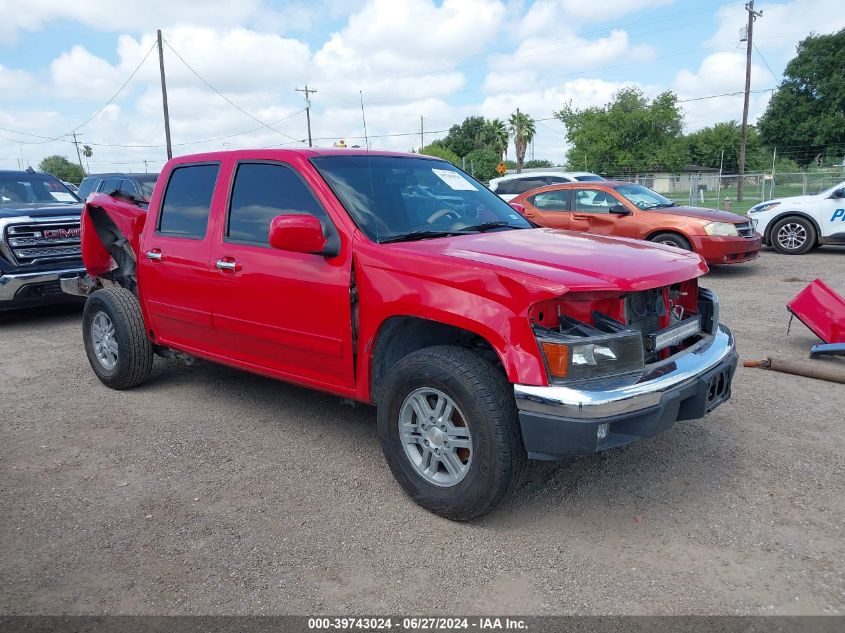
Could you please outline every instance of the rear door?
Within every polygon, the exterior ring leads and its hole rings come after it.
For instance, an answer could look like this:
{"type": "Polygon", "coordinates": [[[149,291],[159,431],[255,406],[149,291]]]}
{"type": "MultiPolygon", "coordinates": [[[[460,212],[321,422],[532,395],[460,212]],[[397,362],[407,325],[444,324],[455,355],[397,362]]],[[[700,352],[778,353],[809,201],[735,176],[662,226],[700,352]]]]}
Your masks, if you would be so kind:
{"type": "Polygon", "coordinates": [[[525,201],[525,216],[540,225],[553,228],[564,229],[570,228],[571,216],[570,203],[571,191],[561,189],[551,191],[541,192],[527,197],[525,201]]]}
{"type": "Polygon", "coordinates": [[[841,239],[845,239],[845,198],[839,197],[834,197],[832,193],[829,197],[821,201],[820,208],[821,214],[820,223],[821,233],[823,237],[830,237],[835,236],[841,239]]]}
{"type": "Polygon", "coordinates": [[[202,353],[215,353],[218,347],[215,333],[212,326],[212,285],[215,279],[215,273],[209,263],[210,258],[209,217],[214,206],[222,203],[225,193],[214,196],[221,164],[215,162],[179,165],[172,170],[157,209],[150,209],[147,222],[155,222],[155,226],[145,228],[141,245],[141,259],[138,266],[140,292],[150,320],[147,326],[153,330],[155,338],[162,343],[180,349],[202,353]]]}
{"type": "Polygon", "coordinates": [[[278,250],[269,246],[269,227],[273,217],[285,214],[310,214],[320,219],[327,238],[339,240],[339,235],[324,206],[297,170],[287,163],[276,161],[241,161],[236,165],[225,220],[214,240],[211,261],[214,277],[214,323],[225,355],[253,368],[308,384],[350,387],[354,386],[350,292],[351,258],[342,245],[340,255],[328,258],[321,255],[278,250]]]}

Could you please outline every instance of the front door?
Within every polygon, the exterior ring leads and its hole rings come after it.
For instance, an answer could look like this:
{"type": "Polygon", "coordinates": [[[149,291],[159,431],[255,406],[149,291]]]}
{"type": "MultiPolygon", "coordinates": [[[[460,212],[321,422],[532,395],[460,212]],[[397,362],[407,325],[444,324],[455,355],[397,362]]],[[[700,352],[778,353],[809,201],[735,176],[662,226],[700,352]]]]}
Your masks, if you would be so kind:
{"type": "Polygon", "coordinates": [[[321,255],[289,252],[271,248],[269,244],[269,227],[273,217],[286,214],[310,214],[320,219],[327,236],[339,237],[326,210],[296,171],[284,163],[245,161],[236,165],[227,214],[212,247],[211,264],[215,274],[214,323],[224,354],[256,370],[312,385],[352,387],[354,383],[350,294],[351,259],[348,248],[341,248],[341,254],[330,259],[321,255]]]}
{"type": "Polygon", "coordinates": [[[579,188],[573,190],[572,210],[570,229],[598,234],[628,237],[636,237],[636,214],[623,215],[610,213],[610,208],[616,205],[621,205],[630,210],[623,200],[606,190],[597,188],[579,188]]]}
{"type": "Polygon", "coordinates": [[[153,231],[150,226],[144,231],[138,268],[139,284],[150,321],[146,326],[153,331],[155,339],[163,344],[188,351],[213,352],[217,341],[212,325],[210,286],[214,279],[209,264],[211,246],[208,228],[208,222],[220,165],[216,162],[178,166],[171,172],[166,189],[160,202],[158,215],[151,207],[147,220],[157,222],[153,231]]]}
{"type": "Polygon", "coordinates": [[[546,227],[562,229],[570,229],[570,219],[571,213],[569,203],[571,191],[561,189],[542,192],[529,196],[525,201],[525,216],[540,225],[546,227]]]}
{"type": "MultiPolygon", "coordinates": [[[[836,237],[840,239],[845,239],[845,198],[841,197],[833,197],[833,194],[821,202],[821,220],[820,224],[822,237],[836,237]]],[[[838,190],[845,193],[845,188],[838,190]]]]}

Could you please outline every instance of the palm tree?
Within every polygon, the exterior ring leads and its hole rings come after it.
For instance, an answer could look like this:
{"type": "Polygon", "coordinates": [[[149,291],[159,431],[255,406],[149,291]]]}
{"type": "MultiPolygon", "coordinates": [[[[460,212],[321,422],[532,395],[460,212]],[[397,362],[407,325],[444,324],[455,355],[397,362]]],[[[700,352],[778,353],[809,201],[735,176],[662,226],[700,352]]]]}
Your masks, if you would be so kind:
{"type": "Polygon", "coordinates": [[[511,115],[508,127],[513,138],[516,151],[517,165],[517,173],[521,173],[525,155],[528,144],[532,141],[536,133],[535,123],[533,118],[517,109],[515,113],[511,115]]]}
{"type": "Polygon", "coordinates": [[[86,165],[88,168],[88,172],[90,175],[90,165],[88,160],[93,154],[93,150],[91,146],[87,145],[83,145],[82,155],[86,157],[86,165]]]}
{"type": "Polygon", "coordinates": [[[484,144],[489,147],[504,159],[507,151],[509,135],[507,127],[504,122],[497,118],[490,120],[486,120],[482,132],[484,140],[484,144]]]}

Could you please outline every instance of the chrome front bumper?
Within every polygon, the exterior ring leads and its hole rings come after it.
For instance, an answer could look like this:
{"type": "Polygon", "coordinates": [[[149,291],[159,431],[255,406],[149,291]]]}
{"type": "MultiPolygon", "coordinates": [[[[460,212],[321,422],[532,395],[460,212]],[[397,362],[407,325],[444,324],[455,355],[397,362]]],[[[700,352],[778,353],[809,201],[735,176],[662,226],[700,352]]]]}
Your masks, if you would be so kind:
{"type": "Polygon", "coordinates": [[[75,278],[86,274],[85,268],[74,268],[48,272],[38,272],[15,274],[3,274],[0,278],[0,302],[10,302],[14,301],[17,294],[21,289],[27,286],[47,283],[59,281],[63,278],[71,277],[75,278]]]}
{"type": "Polygon", "coordinates": [[[517,407],[520,411],[583,420],[595,420],[634,413],[660,405],[665,394],[682,388],[688,383],[692,383],[736,354],[735,342],[730,330],[720,324],[716,334],[703,340],[669,360],[650,366],[646,374],[635,384],[609,389],[572,388],[561,386],[536,386],[516,384],[514,388],[517,407]]]}

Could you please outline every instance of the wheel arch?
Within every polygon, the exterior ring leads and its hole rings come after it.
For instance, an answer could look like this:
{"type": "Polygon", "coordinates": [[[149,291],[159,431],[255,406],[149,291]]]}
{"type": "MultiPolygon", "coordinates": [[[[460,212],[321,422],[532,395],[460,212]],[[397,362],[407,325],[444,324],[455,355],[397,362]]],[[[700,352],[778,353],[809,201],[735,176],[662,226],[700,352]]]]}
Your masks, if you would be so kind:
{"type": "Polygon", "coordinates": [[[821,235],[821,228],[817,220],[804,211],[796,210],[790,210],[786,211],[782,211],[768,222],[763,237],[764,245],[771,246],[771,236],[773,228],[779,221],[791,217],[799,217],[809,221],[813,226],[816,232],[816,239],[815,243],[817,244],[821,235]]]}
{"type": "Polygon", "coordinates": [[[694,248],[693,240],[685,232],[675,227],[670,228],[665,228],[655,229],[648,232],[643,239],[647,241],[651,241],[656,236],[663,233],[667,233],[676,235],[682,238],[694,248]]]}
{"type": "Polygon", "coordinates": [[[412,352],[437,345],[454,345],[474,351],[498,367],[507,376],[504,362],[496,348],[485,335],[468,329],[431,319],[413,315],[394,315],[385,319],[379,326],[373,339],[369,368],[369,394],[371,402],[378,402],[381,395],[381,389],[390,370],[397,362],[412,352]]]}

